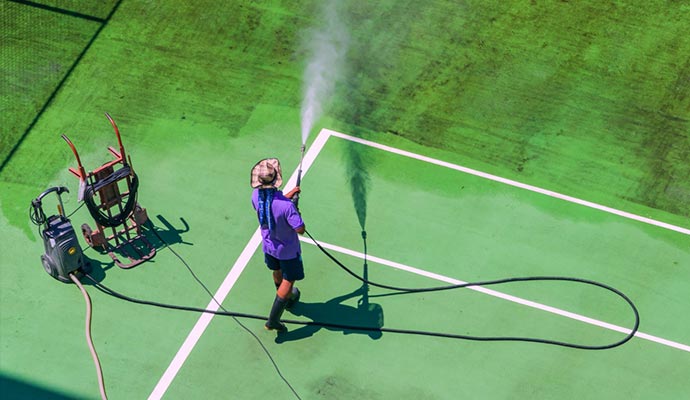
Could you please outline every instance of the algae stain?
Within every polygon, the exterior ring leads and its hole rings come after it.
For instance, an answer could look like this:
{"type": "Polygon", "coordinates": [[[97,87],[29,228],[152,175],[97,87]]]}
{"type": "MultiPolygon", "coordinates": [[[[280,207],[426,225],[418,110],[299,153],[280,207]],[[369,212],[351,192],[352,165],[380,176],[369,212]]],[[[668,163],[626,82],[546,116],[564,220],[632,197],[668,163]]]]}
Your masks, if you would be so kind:
{"type": "Polygon", "coordinates": [[[372,393],[366,391],[357,385],[355,385],[340,376],[328,376],[318,383],[314,391],[318,397],[330,399],[343,399],[366,398],[371,398],[372,393]]]}

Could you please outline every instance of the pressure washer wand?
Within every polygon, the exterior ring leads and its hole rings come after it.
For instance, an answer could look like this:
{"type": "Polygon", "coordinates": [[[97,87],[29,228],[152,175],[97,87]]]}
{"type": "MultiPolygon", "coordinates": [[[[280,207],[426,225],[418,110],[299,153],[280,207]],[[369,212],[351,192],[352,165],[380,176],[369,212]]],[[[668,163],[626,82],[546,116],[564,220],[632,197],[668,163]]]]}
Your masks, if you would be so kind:
{"type": "MultiPolygon", "coordinates": [[[[302,168],[303,160],[305,152],[305,146],[306,145],[302,144],[301,149],[301,155],[296,184],[296,186],[300,186],[301,182],[302,168]]],[[[299,198],[299,193],[297,193],[292,197],[292,201],[296,208],[298,208],[299,198]]]]}

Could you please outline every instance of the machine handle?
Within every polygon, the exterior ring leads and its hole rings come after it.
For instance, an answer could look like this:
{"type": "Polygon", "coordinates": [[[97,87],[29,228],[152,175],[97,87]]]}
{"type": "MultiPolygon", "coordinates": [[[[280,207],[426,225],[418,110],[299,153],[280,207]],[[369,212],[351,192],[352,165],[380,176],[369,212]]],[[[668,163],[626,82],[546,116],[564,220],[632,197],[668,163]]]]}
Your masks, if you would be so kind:
{"type": "Polygon", "coordinates": [[[37,198],[32,201],[32,206],[36,209],[40,209],[42,206],[42,199],[50,193],[55,192],[58,197],[59,203],[59,209],[58,207],[59,214],[64,216],[64,206],[60,195],[65,192],[69,192],[69,188],[62,186],[55,186],[57,187],[52,187],[46,190],[40,194],[37,198]]]}
{"type": "Polygon", "coordinates": [[[56,187],[52,187],[46,190],[39,195],[34,201],[34,202],[38,202],[40,204],[41,200],[50,193],[55,192],[58,196],[59,198],[62,193],[67,192],[69,193],[69,189],[66,187],[62,186],[58,186],[56,187]]]}

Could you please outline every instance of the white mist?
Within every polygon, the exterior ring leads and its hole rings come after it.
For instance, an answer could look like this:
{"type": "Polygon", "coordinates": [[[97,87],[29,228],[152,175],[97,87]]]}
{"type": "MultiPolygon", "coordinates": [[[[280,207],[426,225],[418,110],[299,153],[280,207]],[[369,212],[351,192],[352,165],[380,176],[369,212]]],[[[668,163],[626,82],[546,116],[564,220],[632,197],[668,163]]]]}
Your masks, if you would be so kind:
{"type": "Polygon", "coordinates": [[[301,110],[301,130],[302,144],[305,144],[314,124],[322,115],[324,111],[330,103],[338,77],[341,72],[347,50],[349,35],[342,21],[338,16],[335,0],[323,1],[322,18],[318,27],[308,31],[303,41],[303,46],[306,50],[308,59],[304,75],[304,95],[301,110]]]}

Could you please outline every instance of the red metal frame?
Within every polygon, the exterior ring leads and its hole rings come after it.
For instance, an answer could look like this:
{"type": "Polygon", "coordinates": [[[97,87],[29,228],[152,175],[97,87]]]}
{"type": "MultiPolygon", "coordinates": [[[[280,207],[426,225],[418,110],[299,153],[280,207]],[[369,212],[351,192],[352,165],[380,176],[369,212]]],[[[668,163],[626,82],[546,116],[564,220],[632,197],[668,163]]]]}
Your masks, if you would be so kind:
{"type": "MultiPolygon", "coordinates": [[[[148,219],[145,209],[137,203],[132,211],[120,226],[106,228],[95,221],[97,230],[92,230],[88,224],[82,224],[82,232],[87,243],[92,247],[100,247],[107,251],[110,256],[119,267],[127,269],[138,265],[152,258],[157,251],[148,241],[141,231],[140,225],[144,224],[148,219]],[[123,253],[129,260],[128,264],[121,262],[117,256],[116,252],[123,253]],[[110,234],[105,233],[109,228],[110,234]]],[[[78,168],[69,167],[69,171],[79,179],[81,185],[92,185],[107,178],[115,172],[118,165],[130,166],[131,171],[128,175],[101,188],[93,195],[98,195],[100,202],[99,208],[111,217],[114,215],[111,209],[116,208],[120,214],[124,212],[123,205],[125,199],[132,195],[132,181],[134,171],[131,167],[131,160],[127,159],[119,130],[115,122],[109,114],[105,113],[115,132],[119,146],[119,151],[110,145],[107,150],[114,156],[113,160],[102,165],[91,172],[87,173],[84,168],[75,146],[66,135],[62,135],[76,157],[78,168]],[[126,182],[127,190],[121,193],[118,184],[121,180],[126,182]]]]}

